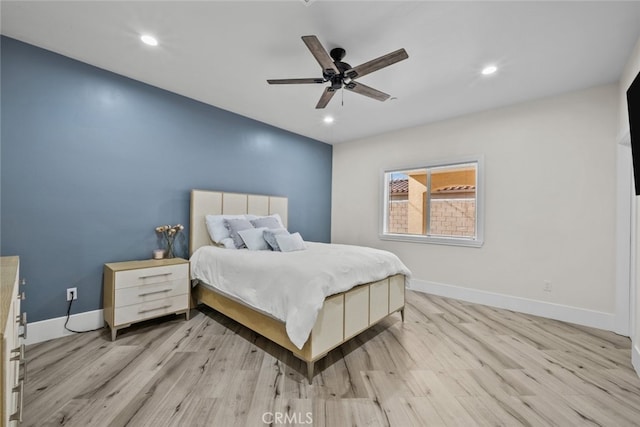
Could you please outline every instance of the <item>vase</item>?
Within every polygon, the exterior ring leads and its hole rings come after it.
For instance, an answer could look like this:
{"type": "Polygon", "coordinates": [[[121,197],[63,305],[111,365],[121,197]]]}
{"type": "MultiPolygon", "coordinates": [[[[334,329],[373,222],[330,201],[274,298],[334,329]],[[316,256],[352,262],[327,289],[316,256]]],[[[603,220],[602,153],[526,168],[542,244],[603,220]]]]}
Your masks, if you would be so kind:
{"type": "Polygon", "coordinates": [[[173,252],[173,243],[172,241],[168,241],[167,243],[167,247],[166,251],[165,258],[174,258],[175,256],[173,252]]]}

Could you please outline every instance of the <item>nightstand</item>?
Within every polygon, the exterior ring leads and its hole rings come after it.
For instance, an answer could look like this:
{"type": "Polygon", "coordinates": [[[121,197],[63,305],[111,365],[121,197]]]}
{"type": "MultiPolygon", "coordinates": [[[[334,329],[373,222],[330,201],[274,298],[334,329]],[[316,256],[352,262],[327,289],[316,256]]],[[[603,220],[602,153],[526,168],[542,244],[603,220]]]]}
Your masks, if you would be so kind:
{"type": "Polygon", "coordinates": [[[26,312],[21,311],[21,301],[25,299],[25,293],[18,287],[25,284],[24,279],[19,281],[19,267],[20,261],[18,255],[9,257],[0,257],[0,392],[0,426],[15,427],[22,422],[24,402],[24,384],[27,374],[27,369],[25,355],[25,345],[23,341],[27,336],[27,323],[26,312]]]}
{"type": "Polygon", "coordinates": [[[190,289],[189,266],[189,261],[181,258],[150,260],[110,263],[104,264],[104,319],[111,329],[111,338],[114,342],[118,330],[128,327],[137,322],[170,314],[185,314],[186,320],[189,320],[190,289]]]}

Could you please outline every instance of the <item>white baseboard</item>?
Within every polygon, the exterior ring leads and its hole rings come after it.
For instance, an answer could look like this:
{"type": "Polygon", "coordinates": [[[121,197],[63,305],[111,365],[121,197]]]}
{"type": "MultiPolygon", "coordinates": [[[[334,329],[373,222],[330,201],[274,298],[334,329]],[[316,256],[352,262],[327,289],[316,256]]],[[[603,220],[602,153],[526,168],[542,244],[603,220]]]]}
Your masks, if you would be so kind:
{"type": "MultiPolygon", "coordinates": [[[[66,316],[35,322],[28,323],[27,328],[27,337],[25,340],[25,345],[33,344],[65,336],[74,334],[64,328],[66,316]]],[[[82,331],[100,328],[104,326],[103,309],[75,314],[70,316],[67,326],[71,329],[78,331],[82,331]]]]}
{"type": "Polygon", "coordinates": [[[422,292],[490,306],[543,317],[611,331],[614,331],[615,323],[615,317],[613,313],[602,312],[558,304],[490,292],[420,280],[412,279],[409,289],[422,292]]]}

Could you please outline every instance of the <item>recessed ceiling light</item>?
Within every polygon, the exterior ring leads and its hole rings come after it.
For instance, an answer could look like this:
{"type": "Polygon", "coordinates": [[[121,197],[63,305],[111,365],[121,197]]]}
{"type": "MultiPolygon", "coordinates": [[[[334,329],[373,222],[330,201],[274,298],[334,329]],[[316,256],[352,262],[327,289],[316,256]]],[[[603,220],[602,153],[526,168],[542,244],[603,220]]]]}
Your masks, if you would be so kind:
{"type": "Polygon", "coordinates": [[[152,46],[157,46],[158,44],[158,42],[156,38],[150,35],[144,34],[146,35],[143,35],[139,38],[146,44],[152,46]]]}
{"type": "Polygon", "coordinates": [[[484,75],[489,75],[494,74],[497,70],[497,66],[493,65],[489,65],[482,69],[481,73],[484,75]]]}
{"type": "Polygon", "coordinates": [[[325,116],[323,120],[326,124],[330,124],[334,122],[334,118],[331,116],[325,116]]]}

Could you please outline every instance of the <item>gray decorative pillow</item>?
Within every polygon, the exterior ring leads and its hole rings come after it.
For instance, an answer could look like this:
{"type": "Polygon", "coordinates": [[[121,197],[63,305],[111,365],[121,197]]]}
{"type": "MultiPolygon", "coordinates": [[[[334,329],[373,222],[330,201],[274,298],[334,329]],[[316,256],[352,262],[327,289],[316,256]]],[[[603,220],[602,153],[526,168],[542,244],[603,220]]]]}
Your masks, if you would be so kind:
{"type": "Polygon", "coordinates": [[[276,239],[276,235],[289,235],[288,231],[284,228],[277,228],[275,229],[270,229],[264,230],[263,237],[269,245],[274,251],[280,251],[280,248],[276,239]]]}
{"type": "Polygon", "coordinates": [[[289,252],[302,250],[306,249],[305,244],[299,232],[291,234],[280,234],[275,236],[281,252],[289,252]]]}
{"type": "Polygon", "coordinates": [[[236,248],[240,249],[247,247],[238,232],[244,230],[254,228],[250,221],[246,219],[225,219],[224,222],[229,231],[230,236],[236,248]]]}
{"type": "Polygon", "coordinates": [[[205,215],[205,221],[208,232],[212,241],[218,244],[222,244],[222,240],[230,237],[228,229],[224,221],[227,219],[239,219],[244,218],[246,219],[245,215],[205,215]]]}
{"type": "Polygon", "coordinates": [[[265,227],[271,229],[275,229],[282,228],[281,224],[278,221],[275,217],[269,216],[264,217],[260,217],[250,221],[255,228],[260,228],[265,227]]]}

